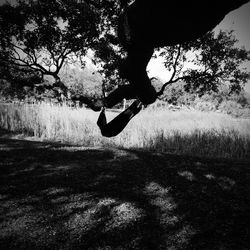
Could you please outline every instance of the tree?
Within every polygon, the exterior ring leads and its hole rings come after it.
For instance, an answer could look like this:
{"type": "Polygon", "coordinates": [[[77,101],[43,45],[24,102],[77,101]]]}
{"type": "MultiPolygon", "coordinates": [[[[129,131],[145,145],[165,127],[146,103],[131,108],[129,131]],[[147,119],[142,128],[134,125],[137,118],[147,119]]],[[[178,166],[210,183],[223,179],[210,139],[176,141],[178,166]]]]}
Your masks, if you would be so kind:
{"type": "Polygon", "coordinates": [[[199,39],[185,44],[172,47],[167,47],[159,54],[165,58],[164,64],[168,70],[172,70],[172,75],[168,82],[163,85],[159,94],[163,94],[166,86],[181,80],[186,81],[184,87],[186,91],[196,93],[201,96],[211,91],[218,92],[220,86],[224,84],[227,85],[231,93],[240,92],[249,77],[249,73],[246,69],[241,67],[242,64],[250,58],[250,51],[246,51],[244,47],[240,48],[236,47],[237,40],[233,35],[233,31],[220,31],[216,36],[214,32],[209,32],[199,39]],[[188,62],[193,64],[196,68],[185,68],[185,66],[188,62]],[[193,52],[194,58],[188,60],[188,53],[193,52]]]}
{"type": "Polygon", "coordinates": [[[26,90],[32,91],[35,85],[37,85],[42,84],[42,80],[38,72],[28,67],[21,67],[14,65],[10,65],[5,62],[0,62],[0,95],[8,99],[9,98],[17,97],[19,99],[24,99],[28,91],[26,90]]]}
{"type": "Polygon", "coordinates": [[[188,60],[187,59],[187,52],[192,49],[191,44],[187,43],[182,45],[169,46],[164,48],[160,51],[159,55],[156,55],[156,57],[159,56],[164,58],[164,65],[168,71],[172,71],[171,77],[170,78],[167,82],[163,84],[159,92],[158,93],[159,96],[163,95],[164,91],[167,86],[177,82],[181,80],[184,80],[186,76],[184,71],[183,70],[185,64],[188,60]]]}
{"type": "Polygon", "coordinates": [[[113,83],[117,75],[117,70],[114,70],[113,61],[105,54],[108,50],[114,52],[113,50],[109,50],[110,43],[117,46],[118,42],[115,30],[120,10],[120,1],[112,0],[43,0],[19,0],[19,4],[15,7],[7,4],[0,7],[0,60],[8,61],[9,64],[13,64],[30,67],[40,72],[41,76],[48,75],[53,76],[56,81],[53,87],[60,86],[64,88],[60,80],[60,72],[63,66],[69,63],[73,63],[78,59],[84,68],[84,61],[80,61],[90,47],[96,54],[94,62],[102,65],[100,72],[105,78],[103,82],[103,87],[104,91],[109,90],[112,84],[108,79],[113,78],[113,83]],[[111,70],[108,69],[111,64],[111,70]]]}
{"type": "Polygon", "coordinates": [[[96,70],[96,69],[87,64],[82,70],[80,67],[72,67],[69,65],[64,66],[60,73],[60,78],[61,76],[62,81],[66,83],[68,88],[74,97],[75,95],[84,96],[90,98],[100,98],[102,95],[102,80],[103,80],[101,76],[96,70]]]}
{"type": "Polygon", "coordinates": [[[21,67],[28,67],[37,71],[43,76],[48,75],[54,77],[56,86],[58,85],[65,89],[65,87],[60,80],[59,73],[64,64],[75,62],[77,60],[81,60],[88,50],[95,42],[98,36],[98,31],[97,24],[99,23],[96,11],[89,5],[83,1],[79,2],[72,0],[63,1],[55,0],[48,0],[24,1],[18,1],[18,5],[14,6],[7,4],[0,7],[0,60],[8,62],[9,65],[15,65],[21,67]]]}
{"type": "Polygon", "coordinates": [[[124,1],[108,0],[100,0],[98,7],[100,15],[100,21],[99,28],[100,36],[98,41],[92,49],[95,53],[93,60],[94,64],[99,65],[99,72],[103,78],[102,87],[104,97],[106,92],[109,92],[118,85],[122,85],[126,81],[120,78],[118,69],[121,61],[125,56],[125,50],[120,46],[119,41],[117,34],[118,18],[121,11],[121,7],[125,4],[126,0],[124,1]]]}

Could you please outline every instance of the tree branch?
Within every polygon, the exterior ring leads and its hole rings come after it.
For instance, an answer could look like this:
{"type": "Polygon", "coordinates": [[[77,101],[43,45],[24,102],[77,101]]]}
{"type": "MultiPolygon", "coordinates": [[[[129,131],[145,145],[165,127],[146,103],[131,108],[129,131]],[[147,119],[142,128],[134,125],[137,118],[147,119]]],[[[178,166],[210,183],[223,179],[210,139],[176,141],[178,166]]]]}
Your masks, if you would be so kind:
{"type": "Polygon", "coordinates": [[[173,72],[171,77],[169,81],[168,81],[164,84],[163,85],[160,90],[157,94],[157,96],[159,96],[163,94],[166,87],[171,84],[176,82],[182,79],[184,79],[184,77],[179,77],[174,80],[174,78],[176,75],[177,69],[177,65],[179,58],[181,54],[181,45],[179,45],[178,48],[177,54],[173,64],[173,72]]]}
{"type": "Polygon", "coordinates": [[[185,78],[185,76],[181,77],[179,77],[173,80],[170,80],[165,83],[164,83],[159,92],[157,92],[157,95],[158,97],[163,94],[165,89],[167,86],[180,80],[184,80],[185,78]]]}

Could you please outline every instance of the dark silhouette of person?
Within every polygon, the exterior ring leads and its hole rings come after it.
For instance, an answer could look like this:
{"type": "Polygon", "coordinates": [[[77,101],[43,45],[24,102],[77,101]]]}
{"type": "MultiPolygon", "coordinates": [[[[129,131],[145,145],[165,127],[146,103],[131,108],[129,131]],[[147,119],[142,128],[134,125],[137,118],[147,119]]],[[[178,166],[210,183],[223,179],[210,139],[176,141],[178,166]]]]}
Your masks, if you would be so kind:
{"type": "Polygon", "coordinates": [[[153,54],[155,48],[185,43],[200,37],[220,23],[226,14],[249,1],[247,0],[202,0],[178,0],[174,1],[160,0],[134,0],[136,1],[120,0],[123,8],[120,15],[118,27],[118,37],[121,44],[127,52],[127,56],[120,65],[119,70],[120,76],[128,80],[129,84],[120,86],[103,99],[99,99],[88,103],[89,107],[96,111],[102,110],[98,120],[98,124],[104,136],[114,136],[120,133],[131,119],[140,111],[143,105],[152,104],[157,98],[158,94],[152,85],[146,70],[148,64],[153,54]],[[137,99],[134,103],[109,123],[107,123],[105,113],[105,107],[111,108],[124,99],[137,99]]]}

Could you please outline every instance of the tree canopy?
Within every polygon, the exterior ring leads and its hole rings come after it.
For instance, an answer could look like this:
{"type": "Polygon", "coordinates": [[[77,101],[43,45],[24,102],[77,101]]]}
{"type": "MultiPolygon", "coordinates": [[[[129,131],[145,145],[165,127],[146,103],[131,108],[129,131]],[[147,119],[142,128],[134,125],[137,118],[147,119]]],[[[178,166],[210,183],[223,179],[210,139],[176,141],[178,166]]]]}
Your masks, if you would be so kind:
{"type": "MultiPolygon", "coordinates": [[[[126,53],[119,44],[116,30],[118,22],[118,18],[121,8],[128,1],[102,0],[19,0],[17,5],[3,4],[0,8],[0,66],[13,65],[23,68],[27,67],[36,71],[42,76],[47,75],[53,76],[55,80],[55,86],[64,86],[61,81],[59,72],[65,64],[80,61],[84,67],[83,59],[89,48],[94,52],[93,62],[101,65],[100,72],[103,76],[104,90],[109,91],[117,84],[124,84],[124,80],[119,77],[118,68],[119,63],[126,53]]],[[[165,87],[181,80],[185,82],[184,87],[186,91],[202,95],[210,91],[217,91],[220,84],[227,84],[232,92],[240,92],[250,74],[240,66],[249,58],[249,51],[236,47],[237,41],[231,32],[221,31],[217,36],[213,32],[209,32],[198,40],[183,44],[167,47],[162,50],[159,56],[163,57],[166,69],[172,72],[170,79],[160,88],[159,95],[164,93],[165,87]],[[188,53],[195,52],[195,57],[190,61],[188,53]],[[195,68],[186,68],[189,62],[196,66],[195,68]]]]}
{"type": "Polygon", "coordinates": [[[43,75],[50,75],[59,80],[58,73],[64,64],[70,62],[80,59],[85,55],[88,48],[90,48],[98,37],[98,16],[93,8],[84,2],[78,3],[72,0],[63,1],[51,0],[41,0],[33,1],[19,1],[17,5],[13,6],[6,4],[0,7],[0,39],[1,49],[0,60],[7,61],[11,64],[20,66],[29,67],[40,72],[43,75]]]}
{"type": "Polygon", "coordinates": [[[237,47],[237,39],[234,37],[232,29],[231,31],[221,31],[216,35],[214,31],[209,32],[198,40],[183,44],[164,48],[160,54],[164,59],[164,64],[167,70],[172,71],[171,79],[165,83],[160,92],[162,95],[166,86],[174,83],[180,80],[185,81],[184,89],[189,92],[194,92],[200,95],[202,95],[211,91],[217,92],[220,85],[226,84],[231,92],[239,92],[243,88],[249,77],[249,73],[246,68],[241,66],[250,58],[250,51],[248,51],[243,47],[237,47]],[[190,59],[188,53],[193,52],[194,57],[190,59]],[[187,63],[191,63],[192,67],[186,67],[187,63]]]}

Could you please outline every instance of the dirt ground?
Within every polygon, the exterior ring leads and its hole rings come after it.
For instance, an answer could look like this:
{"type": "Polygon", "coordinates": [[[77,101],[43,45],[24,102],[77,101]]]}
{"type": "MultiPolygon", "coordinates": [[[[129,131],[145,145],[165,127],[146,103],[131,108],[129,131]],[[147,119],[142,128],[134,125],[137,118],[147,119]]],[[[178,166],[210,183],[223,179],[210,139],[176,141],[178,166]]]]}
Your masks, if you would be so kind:
{"type": "Polygon", "coordinates": [[[57,144],[14,139],[2,132],[0,140],[0,249],[145,249],[219,249],[250,249],[250,161],[240,161],[217,159],[208,159],[167,154],[160,154],[134,150],[124,150],[112,148],[89,148],[57,144]]]}

